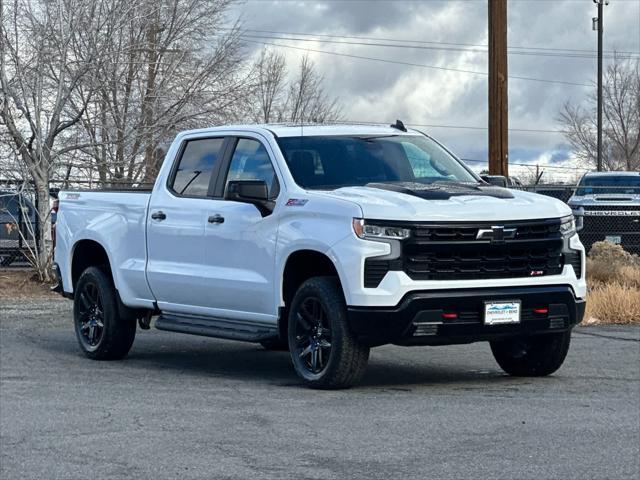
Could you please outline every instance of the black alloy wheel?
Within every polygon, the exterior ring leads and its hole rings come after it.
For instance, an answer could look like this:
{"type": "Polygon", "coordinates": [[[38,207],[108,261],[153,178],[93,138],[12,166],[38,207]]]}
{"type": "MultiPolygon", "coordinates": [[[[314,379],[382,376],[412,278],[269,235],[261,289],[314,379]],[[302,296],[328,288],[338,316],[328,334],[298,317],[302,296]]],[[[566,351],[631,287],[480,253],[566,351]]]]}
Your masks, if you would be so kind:
{"type": "Polygon", "coordinates": [[[85,344],[85,348],[89,350],[94,350],[100,342],[103,336],[105,319],[102,301],[99,289],[95,282],[89,281],[84,284],[82,289],[79,293],[78,312],[78,325],[81,341],[85,344]]]}
{"type": "Polygon", "coordinates": [[[358,382],[365,372],[369,354],[369,347],[359,341],[348,326],[347,309],[341,286],[337,277],[312,277],[304,282],[298,289],[290,305],[288,320],[288,331],[287,335],[290,354],[295,371],[305,384],[311,388],[326,389],[348,388],[358,382]]]}
{"type": "Polygon", "coordinates": [[[331,352],[331,326],[327,315],[322,304],[318,298],[314,297],[307,297],[299,306],[296,312],[295,335],[296,345],[293,353],[298,356],[304,366],[310,373],[315,374],[321,373],[328,363],[331,352]]]}

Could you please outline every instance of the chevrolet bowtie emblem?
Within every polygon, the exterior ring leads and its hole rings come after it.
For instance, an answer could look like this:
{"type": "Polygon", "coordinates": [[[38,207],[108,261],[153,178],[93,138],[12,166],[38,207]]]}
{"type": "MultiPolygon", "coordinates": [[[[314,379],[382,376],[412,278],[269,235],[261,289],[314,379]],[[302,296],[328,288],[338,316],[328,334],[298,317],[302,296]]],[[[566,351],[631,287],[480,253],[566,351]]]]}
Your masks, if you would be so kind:
{"type": "Polygon", "coordinates": [[[516,228],[506,228],[503,226],[492,226],[491,229],[479,229],[476,238],[478,240],[489,240],[493,243],[502,243],[507,239],[511,239],[515,238],[517,230],[516,228]]]}

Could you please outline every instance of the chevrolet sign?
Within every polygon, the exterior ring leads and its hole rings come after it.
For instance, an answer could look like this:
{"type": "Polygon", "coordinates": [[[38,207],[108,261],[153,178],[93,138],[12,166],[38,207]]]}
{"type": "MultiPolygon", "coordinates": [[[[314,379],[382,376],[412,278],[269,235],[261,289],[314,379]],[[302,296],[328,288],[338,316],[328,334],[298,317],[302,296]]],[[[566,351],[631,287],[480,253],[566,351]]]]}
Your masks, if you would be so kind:
{"type": "Polygon", "coordinates": [[[621,211],[615,210],[585,210],[583,215],[588,216],[640,216],[640,210],[632,211],[634,210],[625,210],[627,211],[619,210],[621,211]]]}

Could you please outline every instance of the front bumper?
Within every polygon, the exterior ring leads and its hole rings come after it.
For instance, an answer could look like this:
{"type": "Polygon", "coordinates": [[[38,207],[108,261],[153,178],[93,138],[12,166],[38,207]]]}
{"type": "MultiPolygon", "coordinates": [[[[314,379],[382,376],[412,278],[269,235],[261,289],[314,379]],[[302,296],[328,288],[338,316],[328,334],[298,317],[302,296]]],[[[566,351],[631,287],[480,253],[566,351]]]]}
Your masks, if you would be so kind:
{"type": "Polygon", "coordinates": [[[394,307],[348,307],[348,320],[351,329],[361,341],[371,346],[393,343],[404,345],[437,345],[458,344],[494,340],[510,336],[527,335],[566,331],[582,321],[586,302],[575,297],[572,288],[567,285],[554,286],[469,289],[409,293],[394,307]],[[521,300],[521,320],[519,324],[501,325],[485,325],[483,318],[485,301],[521,300]],[[456,313],[458,318],[444,319],[442,313],[456,313]],[[533,309],[547,309],[547,313],[536,313],[533,309]]]}

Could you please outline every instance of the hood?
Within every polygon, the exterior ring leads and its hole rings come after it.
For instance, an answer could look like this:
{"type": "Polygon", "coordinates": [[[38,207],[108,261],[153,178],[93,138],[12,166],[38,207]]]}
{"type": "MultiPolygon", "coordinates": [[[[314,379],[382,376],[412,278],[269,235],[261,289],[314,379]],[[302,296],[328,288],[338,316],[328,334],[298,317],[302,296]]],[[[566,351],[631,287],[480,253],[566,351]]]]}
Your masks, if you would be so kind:
{"type": "Polygon", "coordinates": [[[600,194],[593,194],[580,196],[575,195],[570,198],[568,203],[572,206],[606,205],[625,205],[630,204],[634,206],[640,204],[640,194],[608,193],[604,193],[600,194]]]}
{"type": "Polygon", "coordinates": [[[537,194],[516,190],[507,190],[511,195],[505,198],[486,195],[456,195],[446,199],[425,199],[410,193],[405,193],[367,186],[361,187],[344,187],[331,191],[315,192],[323,195],[357,203],[362,209],[364,218],[386,220],[427,221],[500,221],[557,218],[572,214],[571,210],[565,203],[553,198],[537,194]]]}

